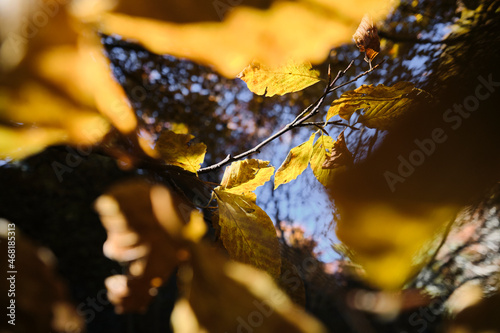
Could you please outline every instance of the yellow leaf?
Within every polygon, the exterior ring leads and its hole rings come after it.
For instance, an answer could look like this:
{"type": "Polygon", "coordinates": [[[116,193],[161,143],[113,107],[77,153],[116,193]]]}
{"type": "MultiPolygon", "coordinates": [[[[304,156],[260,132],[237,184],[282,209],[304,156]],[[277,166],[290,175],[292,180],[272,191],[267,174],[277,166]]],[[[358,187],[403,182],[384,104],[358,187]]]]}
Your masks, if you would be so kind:
{"type": "Polygon", "coordinates": [[[280,248],[279,243],[273,223],[269,217],[261,208],[257,206],[253,200],[244,195],[240,195],[221,190],[216,189],[217,199],[219,210],[219,215],[220,237],[231,258],[238,261],[252,265],[267,272],[275,279],[279,279],[281,263],[280,248]]]}
{"type": "Polygon", "coordinates": [[[65,131],[60,129],[43,129],[33,128],[27,129],[11,128],[0,126],[0,159],[21,159],[41,151],[50,145],[64,143],[67,138],[65,131]]]}
{"type": "Polygon", "coordinates": [[[201,327],[191,306],[186,298],[180,298],[176,303],[173,310],[171,314],[171,322],[174,333],[208,333],[208,331],[201,327]]]}
{"type": "Polygon", "coordinates": [[[189,126],[183,123],[170,123],[171,129],[174,132],[178,134],[189,134],[189,126]]]}
{"type": "Polygon", "coordinates": [[[68,14],[67,5],[38,0],[33,1],[19,0],[15,5],[9,6],[3,16],[11,18],[0,23],[1,31],[9,34],[0,34],[0,72],[0,121],[7,124],[18,125],[22,124],[23,131],[28,128],[38,128],[39,144],[34,144],[33,137],[26,132],[18,133],[17,138],[26,138],[24,142],[18,141],[19,147],[16,158],[26,157],[29,150],[35,153],[51,142],[55,144],[90,145],[98,143],[110,129],[109,119],[121,132],[130,133],[136,128],[135,113],[130,107],[122,88],[112,77],[109,61],[105,57],[98,35],[84,26],[72,21],[68,14]],[[16,17],[35,17],[37,13],[45,15],[47,19],[40,27],[16,22],[16,17]],[[51,133],[64,131],[57,135],[59,139],[49,140],[39,133],[51,133]]]}
{"type": "Polygon", "coordinates": [[[93,144],[101,140],[104,135],[109,131],[109,123],[101,116],[93,110],[74,104],[69,100],[60,95],[41,84],[29,81],[19,88],[14,92],[9,90],[5,93],[0,89],[0,100],[7,105],[5,109],[0,109],[0,118],[19,124],[32,125],[35,127],[61,129],[66,131],[66,138],[65,142],[73,144],[93,144]]]}
{"type": "Polygon", "coordinates": [[[263,95],[269,97],[299,91],[320,81],[319,75],[319,71],[313,70],[310,63],[301,63],[290,60],[285,65],[277,67],[269,67],[254,61],[237,76],[247,83],[249,90],[259,95],[263,95]]]}
{"type": "Polygon", "coordinates": [[[81,45],[83,55],[89,70],[94,76],[92,81],[90,81],[93,86],[92,92],[95,100],[95,103],[99,111],[109,119],[117,129],[124,133],[129,133],[134,131],[137,125],[136,116],[124,91],[120,84],[115,79],[112,73],[109,61],[104,54],[101,46],[94,40],[87,40],[81,45]]]}
{"type": "Polygon", "coordinates": [[[276,172],[274,179],[274,189],[278,188],[281,184],[285,184],[297,178],[307,167],[311,158],[313,151],[313,144],[316,133],[313,133],[310,137],[308,141],[303,143],[298,146],[291,149],[285,160],[276,172]]]}
{"type": "Polygon", "coordinates": [[[158,151],[162,158],[167,164],[176,165],[188,171],[195,173],[197,172],[203,162],[206,151],[206,145],[202,143],[198,143],[190,144],[190,141],[195,137],[189,134],[177,134],[168,130],[162,132],[156,144],[155,150],[158,151]]]}
{"type": "Polygon", "coordinates": [[[337,222],[336,232],[338,237],[352,252],[352,260],[364,268],[368,282],[378,288],[393,290],[402,288],[406,282],[416,274],[427,262],[438,244],[446,234],[447,225],[451,224],[456,213],[456,207],[448,206],[439,207],[423,204],[418,207],[413,207],[411,213],[382,202],[357,202],[337,200],[336,205],[340,217],[337,222]]]}
{"type": "Polygon", "coordinates": [[[196,317],[198,322],[210,332],[248,332],[271,333],[281,332],[294,333],[326,333],[327,331],[319,321],[308,314],[300,307],[293,303],[268,275],[250,266],[235,262],[225,260],[217,252],[205,246],[198,246],[193,248],[192,262],[191,267],[185,269],[188,273],[180,272],[180,284],[186,289],[186,296],[196,317]]]}
{"type": "MultiPolygon", "coordinates": [[[[209,22],[185,24],[168,23],[164,21],[111,13],[94,16],[99,21],[101,30],[105,33],[114,33],[137,41],[153,52],[161,54],[170,54],[180,57],[186,57],[194,61],[214,66],[217,71],[228,77],[234,77],[254,59],[269,67],[277,67],[292,59],[301,62],[321,63],[326,57],[331,48],[350,41],[352,33],[365,13],[377,9],[383,9],[383,14],[388,11],[388,1],[369,2],[365,0],[353,0],[346,5],[339,1],[276,1],[269,9],[263,10],[246,7],[236,7],[231,11],[223,22],[209,22]]],[[[151,8],[155,8],[154,2],[147,1],[151,8]]]]}
{"type": "Polygon", "coordinates": [[[274,172],[274,167],[270,166],[268,161],[264,161],[255,159],[249,159],[240,161],[233,162],[230,166],[226,168],[221,184],[220,189],[221,189],[229,193],[240,194],[246,194],[253,191],[258,187],[270,180],[274,172]]]}
{"type": "Polygon", "coordinates": [[[360,109],[364,109],[364,113],[359,117],[358,121],[368,127],[386,130],[390,128],[396,120],[403,116],[413,100],[408,94],[414,92],[418,93],[423,91],[414,87],[412,83],[406,82],[397,82],[394,86],[390,87],[380,84],[376,87],[372,85],[364,85],[354,90],[342,94],[340,98],[332,102],[331,106],[327,114],[327,120],[338,114],[342,118],[348,120],[354,112],[360,109]]]}
{"type": "Polygon", "coordinates": [[[331,181],[333,177],[335,170],[331,169],[324,169],[323,165],[329,156],[333,149],[334,145],[333,139],[329,136],[321,135],[313,146],[313,150],[312,155],[310,161],[311,168],[315,176],[322,185],[327,186],[331,181]]]}

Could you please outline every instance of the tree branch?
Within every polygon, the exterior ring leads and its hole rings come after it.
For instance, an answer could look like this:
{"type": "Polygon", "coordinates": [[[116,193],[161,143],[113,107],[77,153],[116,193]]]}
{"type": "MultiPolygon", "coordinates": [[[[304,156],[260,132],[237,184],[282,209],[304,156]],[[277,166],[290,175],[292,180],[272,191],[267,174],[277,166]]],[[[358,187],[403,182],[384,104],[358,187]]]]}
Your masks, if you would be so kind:
{"type": "Polygon", "coordinates": [[[343,122],[340,120],[335,120],[337,121],[321,122],[305,122],[295,126],[298,127],[316,126],[320,126],[323,127],[329,125],[333,125],[342,126],[350,128],[354,130],[358,130],[360,129],[356,127],[343,122]]]}
{"type": "MultiPolygon", "coordinates": [[[[348,84],[355,82],[360,78],[367,75],[379,67],[383,62],[383,61],[372,68],[358,75],[354,78],[342,84],[335,86],[336,82],[345,75],[355,61],[351,61],[345,69],[338,72],[336,77],[332,80],[329,74],[329,78],[328,83],[323,94],[313,103],[306,108],[290,123],[285,126],[280,130],[263,141],[254,147],[236,156],[227,155],[225,159],[217,163],[207,167],[199,169],[197,173],[206,173],[222,167],[230,163],[244,158],[250,155],[260,152],[260,149],[285,133],[295,128],[305,126],[304,122],[318,113],[322,104],[327,96],[329,94],[348,84]]],[[[341,126],[351,126],[344,124],[335,124],[341,126]]]]}

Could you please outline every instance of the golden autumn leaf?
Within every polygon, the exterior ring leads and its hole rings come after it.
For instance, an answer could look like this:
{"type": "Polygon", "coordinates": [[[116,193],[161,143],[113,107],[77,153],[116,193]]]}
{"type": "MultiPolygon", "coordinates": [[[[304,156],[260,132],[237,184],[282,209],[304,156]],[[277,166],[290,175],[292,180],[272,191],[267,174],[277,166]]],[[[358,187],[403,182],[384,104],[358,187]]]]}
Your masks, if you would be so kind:
{"type": "Polygon", "coordinates": [[[297,178],[307,167],[311,158],[313,151],[313,145],[316,134],[315,132],[310,136],[309,140],[303,143],[298,146],[291,149],[285,160],[276,172],[274,179],[274,189],[278,188],[281,184],[285,184],[297,178]]]}
{"type": "Polygon", "coordinates": [[[248,159],[234,162],[225,170],[221,184],[220,189],[229,193],[240,194],[247,194],[253,191],[258,187],[270,180],[274,172],[274,167],[270,166],[268,161],[264,161],[256,159],[248,159]]]}
{"type": "Polygon", "coordinates": [[[237,77],[246,82],[249,90],[256,94],[270,97],[276,95],[282,95],[293,92],[299,91],[320,81],[319,75],[319,71],[313,70],[310,63],[299,63],[290,59],[285,65],[277,67],[268,67],[255,61],[244,69],[237,77]]]}
{"type": "Polygon", "coordinates": [[[390,128],[394,123],[398,119],[405,114],[413,100],[409,95],[411,92],[419,94],[422,90],[415,88],[413,84],[408,82],[399,82],[392,86],[385,86],[381,84],[376,86],[370,85],[364,85],[354,90],[343,93],[340,98],[332,102],[331,106],[327,114],[327,120],[336,115],[344,119],[349,120],[352,114],[357,110],[364,109],[363,114],[359,117],[358,121],[368,127],[386,130],[390,128]]]}
{"type": "MultiPolygon", "coordinates": [[[[378,16],[387,14],[389,1],[376,2],[363,0],[350,1],[347,5],[337,1],[315,1],[304,0],[295,2],[283,1],[274,2],[269,9],[264,10],[246,7],[236,7],[230,11],[223,22],[208,22],[184,24],[171,23],[162,18],[148,19],[145,15],[136,17],[117,13],[110,11],[93,15],[102,32],[109,34],[114,33],[137,41],[150,50],[159,54],[169,54],[179,57],[186,57],[194,61],[214,66],[217,71],[228,77],[234,77],[255,59],[270,67],[280,66],[291,59],[301,62],[321,63],[326,57],[331,48],[349,41],[353,30],[365,12],[377,12],[378,16]]],[[[151,12],[159,6],[153,1],[146,1],[151,12]]]]}
{"type": "Polygon", "coordinates": [[[235,194],[222,190],[215,189],[219,210],[219,215],[220,237],[231,258],[238,261],[252,265],[269,273],[273,278],[278,279],[280,274],[281,259],[280,254],[280,246],[273,223],[267,214],[256,204],[254,200],[246,195],[235,194]]]}
{"type": "Polygon", "coordinates": [[[270,276],[250,266],[236,262],[226,260],[212,249],[205,246],[193,246],[192,259],[188,267],[184,267],[185,275],[181,266],[179,276],[180,283],[184,288],[184,293],[199,324],[209,332],[247,332],[273,333],[277,332],[298,333],[326,333],[327,331],[321,323],[291,301],[289,297],[279,288],[270,276]]]}
{"type": "Polygon", "coordinates": [[[447,206],[438,207],[422,204],[418,207],[414,207],[410,213],[383,202],[356,202],[337,200],[336,204],[340,217],[337,221],[336,233],[338,238],[352,251],[351,259],[365,270],[365,280],[375,287],[390,290],[396,290],[401,288],[428,262],[440,241],[446,236],[447,227],[452,222],[457,211],[457,207],[447,206]]]}
{"type": "Polygon", "coordinates": [[[312,155],[310,161],[310,165],[313,172],[318,181],[326,187],[331,181],[334,174],[335,170],[329,169],[324,169],[323,165],[329,156],[333,149],[334,145],[333,139],[329,136],[325,135],[321,135],[315,143],[313,147],[312,155]]]}
{"type": "Polygon", "coordinates": [[[334,143],[333,148],[331,153],[326,159],[322,166],[323,169],[335,169],[340,167],[352,165],[353,161],[353,156],[350,151],[349,151],[345,142],[344,131],[342,131],[337,138],[337,141],[334,143]]]}
{"type": "Polygon", "coordinates": [[[204,159],[206,151],[206,145],[202,143],[189,143],[195,136],[188,134],[178,134],[172,131],[167,130],[162,132],[156,144],[155,150],[156,150],[164,161],[168,164],[178,166],[190,172],[196,173],[204,159]]]}

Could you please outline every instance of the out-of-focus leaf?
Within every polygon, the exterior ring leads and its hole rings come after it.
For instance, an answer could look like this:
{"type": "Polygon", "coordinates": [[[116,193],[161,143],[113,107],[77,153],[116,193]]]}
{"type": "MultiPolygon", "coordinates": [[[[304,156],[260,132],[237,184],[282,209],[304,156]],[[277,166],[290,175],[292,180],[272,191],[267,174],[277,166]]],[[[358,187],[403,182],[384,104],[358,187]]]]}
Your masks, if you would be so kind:
{"type": "Polygon", "coordinates": [[[277,67],[269,67],[255,61],[244,69],[238,76],[241,79],[246,82],[249,90],[256,94],[270,97],[276,95],[282,95],[293,92],[299,91],[320,81],[319,75],[319,71],[313,70],[310,63],[300,63],[290,60],[285,65],[277,67]]]}
{"type": "Polygon", "coordinates": [[[379,288],[393,290],[402,288],[406,282],[428,262],[439,243],[446,234],[447,226],[452,223],[457,208],[450,206],[437,207],[428,205],[414,206],[410,213],[382,202],[356,202],[337,200],[336,204],[339,214],[336,231],[338,239],[342,241],[352,252],[351,259],[362,266],[366,273],[366,280],[371,284],[379,288]]]}
{"type": "Polygon", "coordinates": [[[326,333],[327,331],[320,322],[309,315],[302,309],[293,303],[268,275],[247,265],[225,260],[212,249],[200,246],[194,248],[192,256],[191,267],[186,267],[190,272],[186,274],[180,274],[180,279],[186,290],[186,296],[200,324],[210,332],[247,332],[273,333],[277,332],[298,333],[326,333]]]}
{"type": "Polygon", "coordinates": [[[311,168],[315,176],[320,183],[326,186],[330,183],[333,177],[335,170],[329,169],[324,169],[323,165],[329,156],[329,154],[333,151],[334,143],[333,139],[329,136],[325,135],[321,135],[315,143],[313,147],[312,155],[310,161],[311,168]]]}
{"type": "Polygon", "coordinates": [[[11,91],[4,95],[6,108],[0,110],[0,117],[10,122],[18,124],[23,124],[28,128],[32,126],[52,132],[57,129],[65,133],[65,142],[73,144],[92,144],[99,141],[109,130],[109,123],[101,116],[93,110],[83,107],[76,106],[70,101],[48,89],[42,85],[32,82],[24,85],[15,92],[11,91]]]}
{"type": "Polygon", "coordinates": [[[21,159],[33,154],[37,153],[50,145],[62,143],[66,141],[66,134],[63,130],[57,129],[39,129],[35,128],[31,129],[16,129],[0,126],[0,159],[21,159]]]}
{"type": "Polygon", "coordinates": [[[255,159],[250,159],[246,160],[238,161],[232,163],[225,171],[221,183],[220,189],[229,193],[240,194],[246,194],[253,191],[258,187],[270,180],[274,172],[274,167],[270,166],[268,161],[264,161],[255,159]]]}
{"type": "Polygon", "coordinates": [[[171,322],[174,333],[208,333],[208,331],[201,327],[192,308],[189,302],[186,298],[180,298],[176,303],[174,308],[171,314],[171,322]]]}
{"type": "MultiPolygon", "coordinates": [[[[40,135],[40,141],[35,150],[33,141],[26,136],[27,142],[18,141],[19,150],[26,153],[10,155],[6,158],[23,158],[30,151],[34,153],[43,149],[43,145],[54,144],[91,145],[99,143],[110,128],[109,119],[117,129],[125,133],[131,133],[136,126],[135,114],[131,108],[119,83],[113,79],[109,62],[105,56],[99,41],[99,36],[82,24],[72,24],[65,4],[37,0],[33,1],[19,0],[4,13],[1,17],[17,17],[18,13],[23,13],[22,17],[36,17],[37,13],[47,16],[47,22],[33,31],[24,23],[5,26],[3,18],[0,26],[8,28],[0,33],[0,59],[5,60],[0,67],[0,119],[7,129],[24,131],[17,137],[21,139],[28,129],[38,129],[37,133],[53,133],[57,130],[64,132],[64,140],[48,140],[40,135]],[[32,34],[27,38],[26,33],[32,34]]],[[[9,155],[6,150],[2,155],[9,155]]]]}
{"type": "MultiPolygon", "coordinates": [[[[356,26],[366,12],[378,12],[383,15],[389,11],[389,1],[378,2],[362,0],[350,1],[347,5],[337,1],[304,1],[276,1],[267,11],[245,7],[236,7],[229,13],[224,21],[219,23],[210,22],[186,24],[178,24],[108,12],[94,17],[100,24],[100,29],[105,33],[114,33],[137,41],[153,52],[187,58],[205,64],[213,65],[218,72],[232,78],[255,59],[267,66],[276,67],[286,63],[290,58],[300,62],[310,61],[317,64],[323,61],[331,48],[349,41],[356,26]]],[[[154,1],[146,1],[151,11],[155,10],[154,1]]]]}
{"type": "Polygon", "coordinates": [[[469,285],[464,285],[455,292],[460,293],[460,297],[454,297],[455,291],[452,295],[451,298],[447,303],[451,302],[456,302],[458,307],[463,308],[457,313],[453,313],[453,317],[449,321],[446,326],[445,333],[462,333],[499,332],[500,323],[500,319],[498,315],[498,309],[500,306],[500,294],[497,289],[496,293],[488,297],[484,297],[481,287],[469,280],[469,285]]]}
{"type": "Polygon", "coordinates": [[[217,200],[219,209],[219,215],[220,237],[231,258],[244,263],[250,264],[267,272],[275,279],[279,279],[281,262],[280,253],[280,248],[273,222],[269,217],[260,207],[256,205],[255,201],[247,196],[216,189],[217,200]]]}
{"type": "Polygon", "coordinates": [[[108,118],[115,127],[124,133],[131,133],[137,127],[137,120],[128,100],[121,86],[113,77],[109,63],[96,36],[91,36],[78,39],[78,45],[64,45],[48,49],[39,55],[37,70],[45,78],[59,86],[75,100],[83,104],[93,108],[97,107],[100,112],[108,118]]]}
{"type": "Polygon", "coordinates": [[[71,8],[75,15],[86,21],[106,10],[112,10],[117,13],[156,20],[183,23],[207,21],[219,21],[235,7],[241,4],[248,7],[264,8],[268,7],[272,0],[247,0],[243,3],[234,1],[229,2],[220,0],[211,1],[201,0],[186,0],[182,1],[168,0],[163,1],[153,0],[149,0],[138,2],[134,0],[81,0],[73,2],[71,8]]]}
{"type": "Polygon", "coordinates": [[[310,136],[309,140],[303,143],[298,146],[291,149],[285,160],[276,172],[274,180],[274,189],[278,188],[281,184],[285,184],[297,178],[307,167],[311,158],[313,151],[313,146],[314,140],[316,133],[314,133],[310,136]]]}
{"type": "Polygon", "coordinates": [[[172,131],[167,130],[167,131],[162,132],[156,144],[155,150],[158,151],[162,159],[168,164],[175,165],[191,172],[196,173],[204,159],[206,151],[206,145],[202,143],[189,143],[195,136],[188,134],[177,134],[172,131]]]}
{"type": "Polygon", "coordinates": [[[322,166],[323,169],[335,169],[340,167],[352,165],[353,161],[353,156],[350,151],[349,151],[345,142],[344,132],[343,130],[338,137],[336,142],[335,142],[331,153],[326,159],[322,166]]]}
{"type": "Polygon", "coordinates": [[[384,130],[389,129],[394,123],[398,119],[403,116],[413,100],[409,94],[413,92],[418,93],[422,90],[415,88],[413,84],[408,82],[397,82],[394,86],[390,87],[380,84],[376,86],[370,85],[364,85],[354,90],[343,93],[340,98],[332,102],[331,106],[327,114],[327,120],[338,114],[342,118],[348,120],[354,112],[360,109],[365,109],[363,114],[359,117],[358,121],[368,127],[384,130]]]}
{"type": "Polygon", "coordinates": [[[188,254],[185,248],[187,242],[199,240],[204,233],[205,227],[201,213],[192,211],[192,207],[170,194],[168,190],[160,186],[154,186],[142,180],[131,180],[116,185],[103,195],[98,198],[95,205],[108,236],[103,248],[104,254],[109,258],[122,262],[129,263],[129,271],[127,275],[117,275],[107,278],[106,283],[109,299],[115,306],[116,312],[125,312],[144,311],[158,288],[167,280],[175,267],[182,261],[187,259],[188,254]]]}

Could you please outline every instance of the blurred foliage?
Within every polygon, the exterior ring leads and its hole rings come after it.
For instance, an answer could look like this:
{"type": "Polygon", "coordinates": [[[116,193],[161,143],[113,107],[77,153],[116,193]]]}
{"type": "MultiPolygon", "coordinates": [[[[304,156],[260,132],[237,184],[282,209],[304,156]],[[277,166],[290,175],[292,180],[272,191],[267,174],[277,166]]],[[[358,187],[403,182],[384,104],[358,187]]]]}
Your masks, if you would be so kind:
{"type": "MultiPolygon", "coordinates": [[[[369,130],[367,126],[385,130],[386,126],[364,124],[368,105],[353,109],[347,118],[361,129],[348,128],[335,143],[336,126],[322,128],[318,139],[305,142],[312,154],[303,154],[297,146],[278,171],[299,159],[291,176],[277,182],[276,188],[303,173],[310,161],[313,173],[323,185],[330,186],[332,179],[347,175],[332,191],[338,219],[337,231],[348,259],[325,265],[317,260],[316,243],[297,228],[293,234],[282,226],[279,243],[271,218],[256,204],[254,190],[269,180],[274,169],[266,164],[251,168],[238,162],[229,167],[216,194],[219,210],[215,213],[210,196],[215,185],[194,176],[204,158],[206,166],[255,146],[322,95],[322,84],[282,97],[263,98],[250,93],[243,82],[222,77],[212,69],[184,59],[151,53],[165,51],[213,65],[223,74],[236,74],[255,57],[272,67],[291,54],[312,62],[325,79],[329,62],[333,73],[346,67],[358,54],[354,44],[335,47],[328,61],[320,65],[331,47],[349,39],[363,13],[381,5],[369,1],[350,2],[304,1],[291,2],[252,1],[259,8],[240,8],[224,11],[228,20],[220,23],[221,13],[203,1],[178,2],[167,11],[157,0],[142,6],[123,0],[113,9],[110,2],[79,1],[61,10],[45,32],[28,43],[26,57],[5,57],[9,47],[2,32],[2,77],[0,81],[0,147],[2,162],[0,177],[5,189],[1,195],[0,215],[16,222],[28,235],[54,248],[62,275],[68,278],[78,311],[88,320],[89,331],[125,332],[124,317],[114,317],[117,324],[105,324],[111,309],[102,304],[90,312],[88,297],[102,290],[104,276],[115,275],[107,279],[108,297],[122,311],[150,309],[144,316],[129,316],[128,331],[166,331],[177,294],[176,284],[183,286],[171,319],[174,330],[189,330],[182,322],[190,319],[193,331],[237,330],[234,319],[251,311],[271,294],[278,293],[280,302],[264,306],[274,312],[261,331],[323,332],[323,325],[303,311],[302,304],[332,331],[388,332],[437,331],[442,323],[457,333],[461,326],[474,332],[482,327],[470,315],[491,302],[478,303],[477,288],[463,288],[469,309],[453,307],[453,292],[472,280],[480,280],[480,294],[492,294],[491,304],[495,304],[497,285],[491,278],[498,276],[497,211],[478,215],[475,236],[470,236],[471,221],[454,227],[445,243],[446,225],[473,194],[482,199],[498,164],[492,156],[496,118],[481,118],[464,127],[460,142],[472,158],[464,163],[448,154],[436,156],[420,174],[407,182],[395,201],[371,181],[394,158],[377,165],[389,147],[399,154],[412,138],[436,124],[433,117],[425,126],[415,115],[412,131],[403,126],[390,133],[369,130]],[[122,274],[100,254],[105,234],[94,213],[88,212],[92,202],[103,193],[98,209],[109,235],[103,252],[128,268],[122,274]],[[337,155],[349,155],[362,165],[352,173],[326,167],[337,155]],[[205,208],[205,222],[183,218],[196,206],[205,208]],[[173,213],[171,201],[172,196],[186,203],[186,211],[173,213]],[[275,281],[255,269],[227,260],[225,256],[269,271],[275,281]],[[275,48],[263,47],[260,33],[275,41],[283,39],[275,48]],[[443,323],[444,308],[457,313],[457,322],[443,323]],[[42,151],[47,145],[72,144],[76,149],[57,145],[21,162],[11,162],[42,151]],[[131,175],[142,176],[141,185],[118,181],[131,175]],[[237,34],[237,25],[247,22],[246,39],[237,34]],[[405,291],[382,292],[374,288],[398,289],[407,283],[405,291]],[[206,228],[210,229],[205,240],[193,237],[206,228]],[[191,38],[165,43],[170,37],[186,35],[191,38]],[[481,165],[481,176],[473,175],[471,165],[481,165]],[[152,191],[150,183],[161,183],[159,192],[152,191]],[[471,147],[463,145],[476,130],[471,147]],[[442,176],[445,168],[454,169],[449,176],[442,176]],[[208,240],[222,250],[214,252],[208,240]],[[199,34],[209,36],[200,44],[199,34]],[[113,191],[104,189],[117,181],[113,191]],[[467,232],[469,239],[455,236],[467,232]],[[487,245],[479,252],[475,244],[487,245]],[[292,18],[303,18],[298,26],[292,18]],[[229,53],[226,46],[238,46],[229,53]],[[96,129],[97,136],[85,136],[96,129]],[[289,296],[275,286],[276,281],[289,296]],[[457,183],[457,175],[466,179],[457,183]]],[[[433,94],[442,109],[423,103],[423,114],[444,109],[468,94],[478,73],[498,73],[498,0],[439,2],[402,0],[379,27],[383,63],[361,81],[393,87],[402,81],[409,81],[433,94]]],[[[352,78],[368,69],[358,56],[348,74],[352,78]]],[[[336,94],[331,94],[315,119],[321,122],[336,94]]],[[[221,176],[217,170],[200,178],[218,183],[221,176]]],[[[498,98],[492,98],[484,107],[493,110],[498,98]]],[[[360,80],[343,88],[352,91],[360,84],[360,80]]],[[[7,32],[17,31],[6,19],[7,32]]],[[[485,208],[498,204],[484,199],[485,208]]]]}

